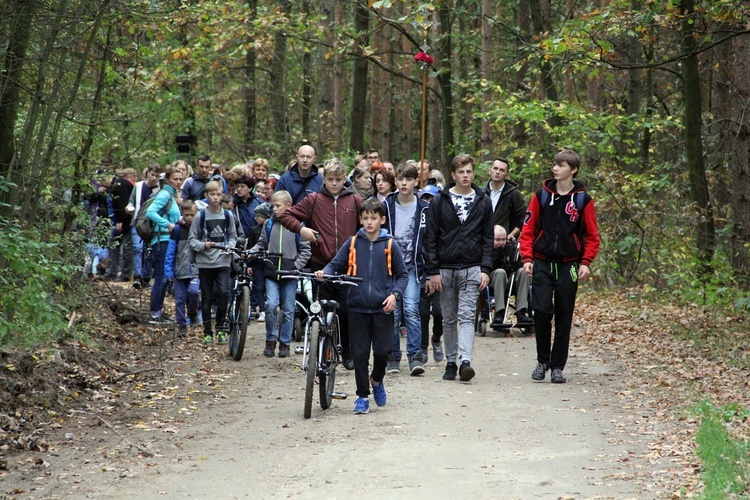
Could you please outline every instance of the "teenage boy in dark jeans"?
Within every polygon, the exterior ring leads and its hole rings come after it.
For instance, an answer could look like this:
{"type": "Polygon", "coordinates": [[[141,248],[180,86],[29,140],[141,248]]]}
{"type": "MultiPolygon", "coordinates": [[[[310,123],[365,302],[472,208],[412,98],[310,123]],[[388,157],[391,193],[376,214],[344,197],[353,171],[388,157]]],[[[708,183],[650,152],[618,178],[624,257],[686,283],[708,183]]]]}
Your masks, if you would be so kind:
{"type": "MultiPolygon", "coordinates": [[[[358,225],[358,215],[362,202],[361,197],[353,192],[352,187],[344,187],[346,172],[346,164],[335,158],[331,158],[324,163],[323,185],[319,192],[307,195],[301,201],[284,212],[280,217],[281,224],[292,232],[299,233],[303,239],[311,243],[312,253],[310,268],[314,271],[323,269],[331,260],[341,246],[357,233],[358,225]]],[[[321,285],[321,298],[336,300],[340,305],[339,312],[343,365],[348,370],[354,369],[354,364],[349,347],[349,332],[347,308],[347,287],[333,287],[328,282],[321,285]]]]}
{"type": "Polygon", "coordinates": [[[321,270],[316,272],[316,277],[322,278],[324,274],[336,274],[346,270],[349,275],[361,277],[363,281],[359,286],[349,287],[348,304],[349,324],[351,328],[350,343],[353,356],[358,399],[355,403],[354,414],[366,414],[369,410],[369,397],[371,384],[375,401],[378,406],[384,406],[388,400],[383,382],[390,349],[393,339],[393,312],[397,302],[402,296],[409,280],[409,276],[399,247],[381,226],[385,223],[385,208],[379,200],[371,198],[362,203],[360,211],[360,222],[363,227],[356,233],[353,249],[351,239],[345,241],[332,261],[321,270]],[[373,371],[368,375],[371,347],[373,355],[373,371]]]}
{"type": "Polygon", "coordinates": [[[443,318],[444,348],[447,362],[443,380],[455,380],[457,373],[461,381],[470,381],[476,373],[471,365],[474,340],[474,318],[478,295],[488,284],[492,268],[493,222],[492,208],[489,196],[472,182],[474,178],[474,160],[469,154],[460,154],[452,160],[452,177],[454,181],[438,194],[430,203],[423,246],[426,273],[430,276],[427,286],[428,293],[442,292],[441,303],[443,318]],[[456,364],[460,357],[460,369],[456,364]]]}
{"type": "Polygon", "coordinates": [[[532,299],[538,364],[532,373],[532,379],[538,381],[544,380],[547,370],[551,370],[551,383],[566,383],[563,373],[568,356],[571,326],[579,280],[586,280],[591,274],[589,266],[598,253],[600,243],[595,208],[592,198],[586,193],[583,184],[574,180],[580,169],[580,158],[577,153],[567,150],[559,153],[554,157],[553,178],[546,180],[530,201],[521,235],[520,244],[525,274],[533,276],[532,299]],[[553,316],[555,324],[554,341],[550,350],[553,316]]]}

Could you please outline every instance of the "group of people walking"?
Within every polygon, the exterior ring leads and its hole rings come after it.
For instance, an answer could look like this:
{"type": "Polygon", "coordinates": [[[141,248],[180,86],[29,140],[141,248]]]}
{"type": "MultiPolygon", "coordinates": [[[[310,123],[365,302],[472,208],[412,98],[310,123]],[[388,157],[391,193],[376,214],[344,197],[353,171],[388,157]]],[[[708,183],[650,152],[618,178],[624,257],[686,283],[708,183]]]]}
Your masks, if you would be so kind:
{"type": "MultiPolygon", "coordinates": [[[[446,360],[443,380],[469,381],[477,375],[474,364],[474,319],[479,296],[489,285],[495,296],[495,326],[506,317],[505,293],[515,293],[517,324],[535,326],[538,363],[530,376],[540,382],[550,370],[552,383],[563,383],[578,282],[591,276],[590,265],[600,247],[594,202],[577,179],[581,160],[574,151],[562,151],[553,159],[552,175],[526,204],[517,184],[508,179],[510,164],[505,158],[492,161],[487,187],[475,184],[475,159],[464,153],[452,159],[450,184],[415,161],[388,168],[372,148],[351,173],[344,163],[334,157],[318,166],[313,148],[307,144],[298,149],[296,159],[276,181],[269,203],[252,189],[268,178],[268,163],[259,171],[236,167],[225,173],[211,171],[210,157],[199,157],[196,175],[187,178],[181,166],[172,165],[164,171],[163,186],[145,214],[154,223],[155,235],[148,244],[153,271],[150,312],[153,323],[172,322],[163,305],[169,278],[174,284],[178,333],[186,336],[188,324],[203,323],[204,343],[227,342],[224,324],[230,287],[231,261],[216,245],[232,246],[244,239],[248,248],[273,252],[272,264],[253,271],[259,294],[254,301],[265,315],[266,339],[263,355],[281,357],[289,356],[297,282],[280,279],[275,271],[308,268],[318,275],[344,273],[364,278],[359,287],[336,287],[320,281],[320,296],[338,301],[344,367],[355,370],[356,390],[355,414],[368,413],[370,392],[378,406],[386,405],[385,374],[401,371],[403,333],[410,375],[422,375],[431,343],[435,361],[446,360]],[[518,278],[515,292],[507,287],[509,273],[518,278]],[[520,248],[521,265],[513,267],[515,248],[520,248]],[[283,312],[280,326],[276,321],[278,308],[283,312]],[[428,328],[431,313],[434,317],[432,334],[428,328]]],[[[141,265],[139,284],[145,274],[141,265]]]]}

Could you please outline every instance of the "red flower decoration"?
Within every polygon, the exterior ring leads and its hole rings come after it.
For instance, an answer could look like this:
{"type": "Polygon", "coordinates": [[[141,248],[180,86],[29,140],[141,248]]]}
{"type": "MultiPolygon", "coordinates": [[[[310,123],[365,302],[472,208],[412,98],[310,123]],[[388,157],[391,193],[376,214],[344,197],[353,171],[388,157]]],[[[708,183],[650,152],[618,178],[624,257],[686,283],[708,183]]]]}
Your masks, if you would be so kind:
{"type": "Polygon", "coordinates": [[[432,65],[434,62],[434,57],[422,51],[421,51],[414,55],[414,57],[415,61],[420,62],[426,65],[432,65]]]}

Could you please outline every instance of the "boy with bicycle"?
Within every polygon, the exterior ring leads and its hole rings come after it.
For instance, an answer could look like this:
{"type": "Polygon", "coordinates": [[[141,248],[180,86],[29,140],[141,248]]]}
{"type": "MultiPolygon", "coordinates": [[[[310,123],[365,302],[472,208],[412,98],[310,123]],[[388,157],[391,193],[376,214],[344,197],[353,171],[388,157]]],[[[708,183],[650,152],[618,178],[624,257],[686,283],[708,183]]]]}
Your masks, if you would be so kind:
{"type": "Polygon", "coordinates": [[[350,328],[350,344],[354,362],[357,398],[354,409],[354,414],[366,414],[369,410],[370,385],[377,406],[384,406],[387,401],[387,394],[383,383],[390,349],[393,341],[393,312],[407,285],[409,277],[400,248],[386,231],[381,229],[386,219],[384,206],[379,200],[371,198],[363,202],[359,212],[359,217],[362,227],[355,236],[345,241],[331,262],[321,270],[315,272],[317,278],[322,279],[325,274],[334,274],[346,271],[348,275],[361,277],[364,281],[360,286],[350,288],[348,296],[348,316],[350,328]],[[369,360],[371,349],[373,356],[373,371],[368,375],[369,360]]]}

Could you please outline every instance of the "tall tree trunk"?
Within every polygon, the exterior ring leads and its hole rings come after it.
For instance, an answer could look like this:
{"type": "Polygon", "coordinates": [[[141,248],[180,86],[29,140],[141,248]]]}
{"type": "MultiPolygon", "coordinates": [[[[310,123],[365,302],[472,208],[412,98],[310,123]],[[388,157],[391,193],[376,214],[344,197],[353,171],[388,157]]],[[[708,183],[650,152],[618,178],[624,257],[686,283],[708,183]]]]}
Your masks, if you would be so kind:
{"type": "MultiPolygon", "coordinates": [[[[516,40],[516,46],[517,52],[520,52],[525,44],[530,42],[531,36],[531,24],[529,3],[523,1],[516,4],[516,21],[518,25],[519,36],[516,40]]],[[[526,80],[528,72],[528,64],[524,59],[523,63],[515,74],[515,91],[521,93],[528,92],[529,88],[528,84],[526,80]]],[[[513,125],[513,140],[521,150],[525,147],[528,140],[528,134],[526,128],[526,123],[519,122],[513,125]]]]}
{"type": "MultiPolygon", "coordinates": [[[[490,0],[482,0],[481,25],[481,68],[482,88],[483,86],[481,109],[482,115],[485,116],[492,102],[492,84],[493,60],[492,56],[493,52],[492,45],[492,25],[489,20],[494,18],[493,5],[495,3],[490,0]]],[[[481,119],[480,148],[483,152],[482,160],[487,160],[495,157],[495,145],[491,135],[491,121],[487,119],[481,119]]]]}
{"type": "MultiPolygon", "coordinates": [[[[287,133],[286,87],[285,83],[287,68],[287,36],[282,26],[274,35],[274,47],[270,73],[270,100],[271,104],[274,128],[274,138],[277,145],[277,149],[283,150],[288,143],[287,133]]],[[[280,0],[280,5],[283,13],[288,18],[291,12],[291,0],[280,0]]]]}
{"type": "Polygon", "coordinates": [[[355,31],[358,35],[357,42],[357,49],[358,55],[355,60],[354,67],[352,94],[351,123],[351,131],[349,145],[351,150],[360,152],[364,151],[364,138],[367,101],[368,67],[368,59],[365,53],[366,48],[369,44],[369,25],[370,13],[366,4],[358,2],[355,11],[355,31]]]}
{"type": "Polygon", "coordinates": [[[699,64],[696,52],[697,45],[694,36],[694,30],[697,20],[694,8],[694,0],[681,0],[680,5],[683,15],[681,48],[685,58],[682,62],[682,88],[684,99],[685,148],[687,164],[690,196],[697,212],[696,225],[696,245],[700,263],[699,270],[702,275],[710,274],[712,267],[711,263],[715,245],[715,234],[712,205],[709,196],[703,154],[703,146],[701,125],[702,111],[699,64]]]}
{"type": "MultiPolygon", "coordinates": [[[[342,55],[335,52],[334,59],[334,77],[333,90],[334,120],[333,151],[341,151],[344,147],[344,126],[345,122],[344,101],[344,76],[342,55]]],[[[335,1],[335,12],[334,17],[336,25],[342,25],[344,21],[344,5],[342,0],[335,1]]]]}
{"type": "Polygon", "coordinates": [[[442,144],[440,161],[443,166],[447,165],[450,160],[448,156],[452,157],[456,154],[453,126],[454,114],[452,80],[452,67],[451,63],[452,47],[452,16],[453,0],[445,0],[439,5],[438,12],[439,30],[440,34],[437,43],[437,53],[440,66],[437,78],[440,87],[441,107],[442,144]]]}
{"type": "MultiPolygon", "coordinates": [[[[20,99],[21,77],[25,60],[25,56],[31,30],[31,23],[36,3],[32,0],[14,0],[9,6],[9,24],[13,27],[7,41],[8,45],[4,56],[5,64],[0,74],[0,173],[5,177],[6,181],[14,181],[14,161],[16,153],[14,133],[20,99]]],[[[10,214],[11,207],[0,207],[5,216],[10,214]]],[[[4,191],[0,195],[0,200],[11,201],[10,198],[5,198],[4,191]]]]}
{"type": "MultiPolygon", "coordinates": [[[[245,108],[244,149],[245,158],[250,159],[255,153],[255,133],[257,117],[257,109],[256,66],[257,56],[253,41],[254,36],[249,32],[246,43],[248,44],[245,60],[245,77],[246,79],[244,88],[245,108]]],[[[251,22],[257,17],[257,0],[248,0],[248,21],[251,22]]]]}
{"type": "MultiPolygon", "coordinates": [[[[544,37],[550,33],[550,9],[549,0],[529,0],[530,15],[534,31],[544,37]]],[[[545,98],[554,102],[559,102],[558,92],[552,74],[553,69],[551,64],[548,59],[543,59],[540,64],[541,74],[541,82],[545,98]]],[[[548,121],[551,127],[555,127],[561,124],[561,118],[557,115],[552,115],[548,121]]]]}
{"type": "MultiPolygon", "coordinates": [[[[309,70],[312,66],[312,55],[310,50],[304,50],[302,58],[303,75],[302,76],[302,115],[301,119],[302,133],[302,137],[305,142],[312,143],[312,138],[310,135],[310,130],[312,107],[312,90],[311,73],[309,70]]],[[[309,0],[302,1],[302,9],[303,15],[307,18],[310,13],[310,4],[309,0]]]]}
{"type": "MultiPolygon", "coordinates": [[[[391,112],[391,94],[389,86],[390,75],[375,63],[373,67],[370,79],[371,83],[369,141],[369,147],[377,148],[382,158],[387,158],[389,153],[390,134],[389,119],[391,112]]],[[[391,48],[389,37],[391,29],[383,23],[373,34],[373,51],[382,63],[382,54],[386,54],[391,48]]]]}
{"type": "Polygon", "coordinates": [[[732,187],[731,205],[732,211],[731,219],[730,260],[736,278],[746,291],[750,286],[750,120],[750,111],[748,104],[750,100],[750,51],[750,36],[744,35],[733,40],[734,54],[733,64],[729,67],[733,69],[732,88],[736,93],[732,102],[744,104],[732,106],[733,118],[731,122],[734,128],[731,143],[731,158],[730,162],[732,187]]]}

